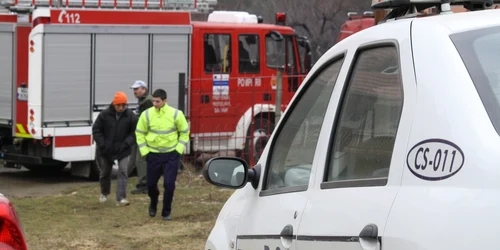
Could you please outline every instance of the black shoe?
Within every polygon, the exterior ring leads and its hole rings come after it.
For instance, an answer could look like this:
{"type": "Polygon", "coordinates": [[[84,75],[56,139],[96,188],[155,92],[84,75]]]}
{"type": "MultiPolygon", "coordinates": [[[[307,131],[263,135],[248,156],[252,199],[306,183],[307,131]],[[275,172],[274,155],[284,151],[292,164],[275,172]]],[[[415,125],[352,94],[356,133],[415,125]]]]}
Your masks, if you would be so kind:
{"type": "Polygon", "coordinates": [[[137,188],[131,191],[131,194],[147,194],[148,192],[148,191],[147,187],[141,187],[137,188]]]}
{"type": "Polygon", "coordinates": [[[169,216],[163,216],[163,220],[168,220],[169,222],[172,218],[171,215],[167,215],[169,216]]]}
{"type": "Polygon", "coordinates": [[[151,217],[155,217],[156,215],[156,211],[157,213],[156,209],[152,208],[149,208],[149,216],[151,217]]]}

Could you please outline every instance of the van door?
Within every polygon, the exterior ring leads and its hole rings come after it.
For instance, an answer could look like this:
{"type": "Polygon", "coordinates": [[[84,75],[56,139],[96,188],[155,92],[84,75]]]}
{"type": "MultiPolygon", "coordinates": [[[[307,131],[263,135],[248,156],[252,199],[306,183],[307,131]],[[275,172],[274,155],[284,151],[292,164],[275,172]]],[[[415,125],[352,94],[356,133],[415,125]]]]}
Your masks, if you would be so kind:
{"type": "Polygon", "coordinates": [[[237,249],[245,250],[256,249],[260,250],[265,249],[271,250],[280,249],[295,249],[296,234],[299,223],[303,215],[303,210],[311,194],[310,187],[313,183],[310,177],[313,170],[317,168],[316,161],[322,155],[317,153],[319,136],[338,74],[343,63],[343,55],[342,55],[322,69],[310,79],[303,90],[294,99],[291,109],[286,113],[276,129],[268,147],[263,153],[259,163],[264,169],[261,184],[257,189],[245,208],[238,227],[237,238],[237,249]]]}
{"type": "MultiPolygon", "coordinates": [[[[324,150],[324,170],[317,172],[313,193],[306,207],[297,235],[297,249],[307,249],[380,250],[382,246],[384,229],[391,207],[400,187],[410,126],[412,117],[415,88],[410,48],[409,39],[397,41],[372,43],[367,46],[349,45],[354,56],[344,84],[339,82],[333,96],[338,96],[335,116],[324,123],[330,125],[331,129],[329,134],[321,137],[323,141],[319,143],[324,150]]],[[[399,29],[400,34],[406,34],[399,29]]]]}

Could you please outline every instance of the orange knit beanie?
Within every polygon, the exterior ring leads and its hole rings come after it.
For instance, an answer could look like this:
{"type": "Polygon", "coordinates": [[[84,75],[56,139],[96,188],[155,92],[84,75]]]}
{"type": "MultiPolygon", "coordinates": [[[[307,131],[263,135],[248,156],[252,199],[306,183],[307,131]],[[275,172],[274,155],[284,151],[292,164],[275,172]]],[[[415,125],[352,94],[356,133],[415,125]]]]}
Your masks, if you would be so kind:
{"type": "Polygon", "coordinates": [[[125,93],[123,92],[117,92],[114,97],[113,102],[114,105],[121,104],[125,104],[129,103],[127,101],[127,97],[125,93]]]}

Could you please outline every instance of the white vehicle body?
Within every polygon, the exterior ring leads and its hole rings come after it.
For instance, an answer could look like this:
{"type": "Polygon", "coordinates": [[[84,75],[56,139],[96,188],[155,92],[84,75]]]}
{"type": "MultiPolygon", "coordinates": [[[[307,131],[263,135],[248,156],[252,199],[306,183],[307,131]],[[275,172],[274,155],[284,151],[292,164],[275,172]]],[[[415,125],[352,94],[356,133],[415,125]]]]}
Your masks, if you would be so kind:
{"type": "MultiPolygon", "coordinates": [[[[254,170],[247,170],[258,177],[234,193],[225,204],[207,241],[205,249],[216,250],[286,249],[305,250],[341,249],[346,250],[444,250],[494,249],[498,246],[494,235],[495,223],[500,206],[500,140],[499,129],[500,95],[497,89],[500,84],[500,10],[479,11],[390,21],[359,32],[336,44],[316,63],[283,115],[254,170]],[[321,123],[301,129],[313,119],[321,123]],[[398,59],[389,63],[389,58],[398,59]]],[[[211,163],[229,159],[220,157],[206,164],[205,173],[211,173],[211,163]]]]}

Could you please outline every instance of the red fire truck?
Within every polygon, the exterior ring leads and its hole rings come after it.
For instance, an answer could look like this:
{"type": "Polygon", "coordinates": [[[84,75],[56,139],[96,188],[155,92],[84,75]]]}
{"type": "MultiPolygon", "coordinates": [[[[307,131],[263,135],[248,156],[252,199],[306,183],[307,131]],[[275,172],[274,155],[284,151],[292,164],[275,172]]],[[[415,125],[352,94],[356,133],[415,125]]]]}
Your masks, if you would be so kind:
{"type": "MultiPolygon", "coordinates": [[[[354,12],[348,12],[348,20],[341,25],[340,32],[337,42],[339,42],[344,39],[355,33],[373,26],[381,20],[377,20],[375,16],[373,11],[366,11],[361,14],[354,12]]],[[[435,7],[423,10],[418,16],[423,16],[437,14],[437,10],[435,7]]],[[[452,6],[451,9],[454,13],[464,12],[468,10],[461,5],[457,6],[452,6]]],[[[379,17],[384,17],[390,12],[386,11],[382,11],[383,14],[379,17]]],[[[500,8],[500,5],[493,5],[492,9],[500,8]]],[[[373,3],[380,0],[372,0],[373,3]]]]}
{"type": "Polygon", "coordinates": [[[357,32],[375,25],[375,19],[373,11],[366,11],[361,14],[360,14],[356,12],[348,12],[348,19],[345,23],[341,25],[340,32],[337,42],[338,42],[344,39],[357,32]]]}
{"type": "Polygon", "coordinates": [[[2,147],[0,155],[7,167],[23,166],[33,170],[59,170],[71,163],[72,174],[95,179],[98,175],[98,165],[95,160],[98,153],[92,138],[91,127],[99,112],[109,105],[116,91],[124,91],[129,97],[129,107],[134,109],[137,105],[130,86],[136,80],[145,80],[151,90],[162,88],[168,92],[168,104],[184,111],[190,123],[191,139],[186,159],[200,159],[200,155],[218,153],[234,153],[253,162],[259,155],[274,125],[277,75],[283,75],[280,110],[284,110],[311,66],[311,48],[307,38],[297,36],[292,28],[285,26],[286,17],[282,12],[276,15],[276,24],[263,24],[263,19],[245,12],[217,11],[210,13],[207,21],[191,21],[191,13],[198,8],[172,11],[168,9],[169,3],[162,0],[150,1],[69,0],[38,0],[22,5],[19,0],[6,6],[17,14],[4,14],[0,20],[0,54],[3,61],[0,70],[1,99],[0,112],[2,147]]]}

